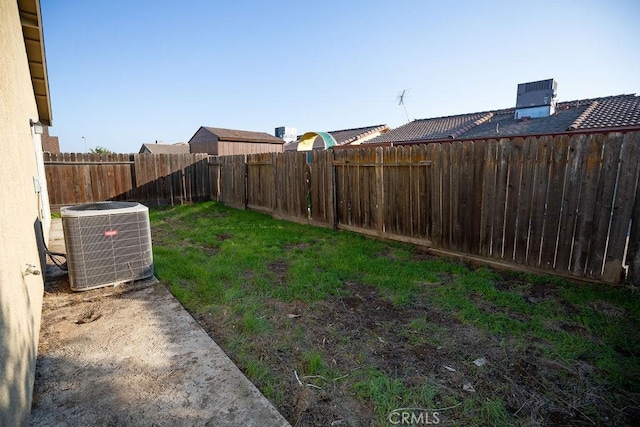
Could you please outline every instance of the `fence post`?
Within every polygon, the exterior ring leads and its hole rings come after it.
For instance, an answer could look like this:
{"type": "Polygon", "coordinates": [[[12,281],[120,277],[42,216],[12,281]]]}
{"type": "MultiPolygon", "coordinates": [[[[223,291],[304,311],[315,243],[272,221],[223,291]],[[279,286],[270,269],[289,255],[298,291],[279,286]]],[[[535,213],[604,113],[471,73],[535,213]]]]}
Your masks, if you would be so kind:
{"type": "Polygon", "coordinates": [[[210,155],[208,158],[209,175],[210,183],[210,188],[211,200],[221,202],[221,172],[222,166],[219,157],[210,155]]]}
{"type": "Polygon", "coordinates": [[[216,163],[214,167],[216,175],[215,181],[216,185],[215,192],[216,192],[216,196],[215,200],[220,203],[222,200],[221,196],[222,192],[222,164],[219,157],[216,157],[215,160],[216,163]]]}
{"type": "Polygon", "coordinates": [[[243,156],[244,162],[244,199],[243,197],[244,203],[244,209],[245,211],[248,207],[248,180],[249,168],[248,161],[249,155],[245,155],[243,156]]]}
{"type": "Polygon", "coordinates": [[[383,147],[378,147],[374,149],[376,154],[375,159],[376,159],[375,174],[376,196],[376,230],[379,235],[382,236],[384,231],[384,188],[383,190],[384,182],[383,155],[383,147]]]}
{"type": "Polygon", "coordinates": [[[329,190],[327,194],[328,199],[326,208],[327,216],[327,220],[334,230],[337,230],[336,193],[336,168],[334,164],[335,158],[335,153],[333,149],[324,151],[327,155],[326,162],[326,171],[327,187],[329,190]]]}

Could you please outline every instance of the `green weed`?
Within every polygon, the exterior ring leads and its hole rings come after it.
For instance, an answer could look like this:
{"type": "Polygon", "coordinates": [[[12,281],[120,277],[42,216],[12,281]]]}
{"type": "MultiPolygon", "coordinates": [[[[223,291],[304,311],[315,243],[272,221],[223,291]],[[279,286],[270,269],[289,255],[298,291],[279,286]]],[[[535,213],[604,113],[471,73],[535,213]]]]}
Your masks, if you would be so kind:
{"type": "Polygon", "coordinates": [[[390,411],[409,404],[410,391],[407,389],[402,381],[398,379],[391,378],[382,371],[375,369],[370,369],[362,374],[364,379],[353,384],[352,389],[356,395],[363,399],[370,400],[374,403],[376,412],[380,419],[384,419],[390,411]]]}
{"type": "Polygon", "coordinates": [[[495,426],[509,426],[514,424],[509,421],[508,413],[503,403],[500,399],[488,399],[482,403],[482,418],[486,425],[495,426]]]}

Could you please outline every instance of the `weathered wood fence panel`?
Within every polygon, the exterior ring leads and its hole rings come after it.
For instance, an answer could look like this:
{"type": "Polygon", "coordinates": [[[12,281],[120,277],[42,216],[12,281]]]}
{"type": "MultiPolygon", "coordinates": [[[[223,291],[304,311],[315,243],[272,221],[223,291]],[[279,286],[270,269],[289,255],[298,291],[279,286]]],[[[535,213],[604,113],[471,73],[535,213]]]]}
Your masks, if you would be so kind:
{"type": "MultiPolygon", "coordinates": [[[[637,239],[640,234],[640,206],[638,181],[640,170],[640,132],[602,134],[584,134],[467,141],[396,147],[299,152],[249,156],[246,165],[246,197],[250,208],[272,213],[278,217],[314,223],[427,246],[442,251],[516,265],[571,277],[615,283],[621,282],[626,259],[635,260],[630,278],[640,275],[640,258],[637,239]]],[[[241,178],[236,167],[218,176],[222,187],[241,178]]]]}
{"type": "Polygon", "coordinates": [[[310,216],[312,221],[321,224],[333,226],[335,220],[334,213],[334,181],[333,164],[334,155],[333,151],[316,151],[311,152],[311,165],[309,166],[310,216]]]}
{"type": "Polygon", "coordinates": [[[151,206],[167,204],[176,204],[211,199],[210,178],[207,154],[182,154],[178,155],[158,154],[106,154],[44,153],[45,170],[51,207],[58,210],[61,206],[109,200],[134,200],[151,206]]]}
{"type": "Polygon", "coordinates": [[[309,168],[307,162],[307,153],[301,152],[285,152],[277,155],[275,164],[276,186],[276,196],[275,215],[280,218],[299,220],[309,220],[309,188],[310,182],[309,168]]]}
{"type": "Polygon", "coordinates": [[[246,186],[247,176],[246,155],[236,155],[219,157],[215,160],[218,163],[220,171],[220,181],[219,185],[220,193],[216,196],[218,200],[229,206],[241,209],[245,209],[247,204],[246,195],[246,186]]]}
{"type": "Polygon", "coordinates": [[[275,168],[275,153],[264,153],[248,155],[247,160],[247,182],[246,186],[247,196],[247,207],[250,209],[273,213],[276,205],[275,200],[276,191],[275,182],[276,177],[275,168]]]}

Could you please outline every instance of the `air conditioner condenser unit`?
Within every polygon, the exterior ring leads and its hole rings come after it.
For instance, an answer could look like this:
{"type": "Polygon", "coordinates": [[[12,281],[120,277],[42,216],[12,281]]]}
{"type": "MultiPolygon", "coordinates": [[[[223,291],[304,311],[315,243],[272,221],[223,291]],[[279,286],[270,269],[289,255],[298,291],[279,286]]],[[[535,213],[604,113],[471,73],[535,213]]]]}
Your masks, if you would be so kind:
{"type": "Polygon", "coordinates": [[[149,216],[147,207],[136,202],[113,202],[92,203],[61,208],[61,214],[67,258],[67,262],[71,289],[75,291],[81,291],[133,281],[151,277],[154,273],[149,216]]]}

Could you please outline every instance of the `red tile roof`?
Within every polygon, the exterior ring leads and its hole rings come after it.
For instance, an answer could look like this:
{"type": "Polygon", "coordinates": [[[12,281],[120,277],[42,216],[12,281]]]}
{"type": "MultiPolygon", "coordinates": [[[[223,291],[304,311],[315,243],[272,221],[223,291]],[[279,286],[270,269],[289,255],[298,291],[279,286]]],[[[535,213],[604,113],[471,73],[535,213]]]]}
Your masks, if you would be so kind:
{"type": "Polygon", "coordinates": [[[452,137],[453,138],[457,137],[476,126],[485,122],[491,118],[494,114],[493,112],[476,113],[427,119],[416,120],[392,130],[385,134],[373,139],[367,142],[374,143],[397,142],[426,139],[440,139],[452,137]]]}
{"type": "Polygon", "coordinates": [[[394,143],[443,139],[489,138],[508,136],[560,133],[570,131],[580,131],[622,128],[633,126],[640,126],[640,97],[631,94],[579,100],[558,103],[554,114],[547,117],[528,119],[514,119],[515,108],[418,120],[403,125],[364,143],[394,143]]]}
{"type": "Polygon", "coordinates": [[[640,124],[640,98],[633,95],[623,95],[623,96],[604,98],[599,100],[593,101],[587,109],[570,127],[572,129],[594,129],[624,127],[638,125],[640,124]]]}
{"type": "Polygon", "coordinates": [[[338,145],[344,145],[349,144],[369,135],[376,132],[383,132],[388,129],[387,125],[378,125],[342,130],[328,132],[333,136],[336,141],[338,145]]]}

